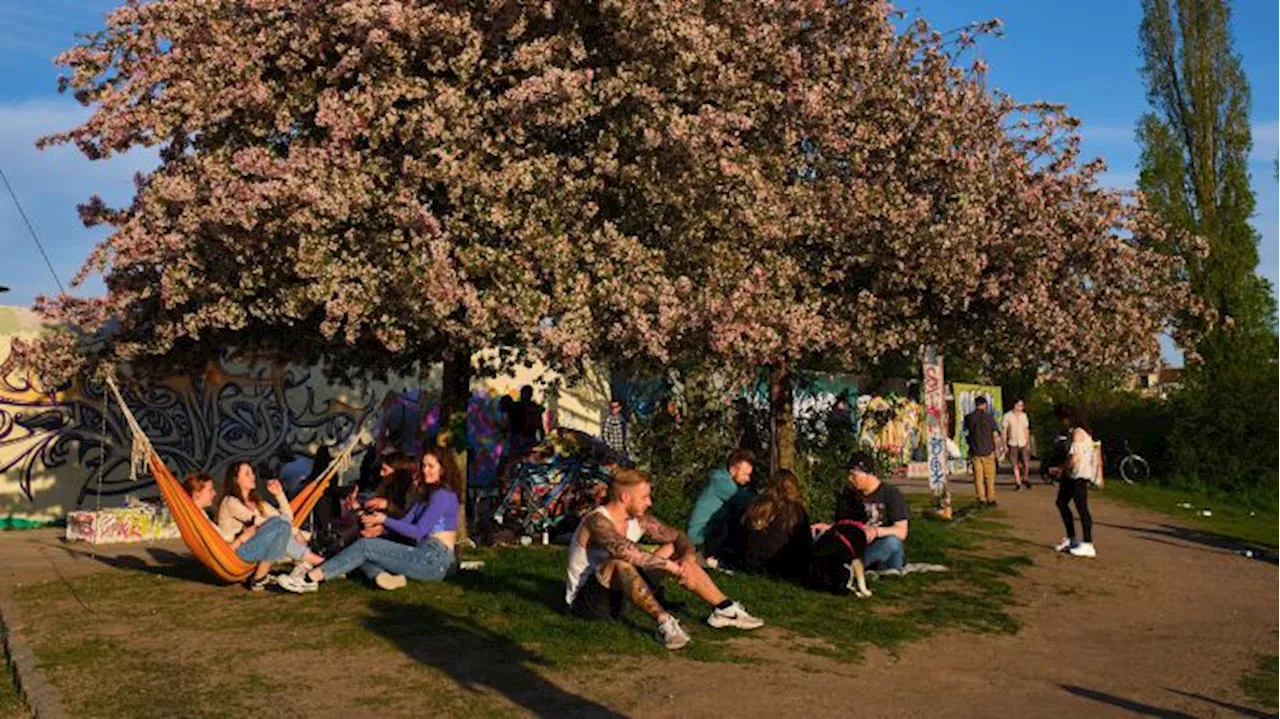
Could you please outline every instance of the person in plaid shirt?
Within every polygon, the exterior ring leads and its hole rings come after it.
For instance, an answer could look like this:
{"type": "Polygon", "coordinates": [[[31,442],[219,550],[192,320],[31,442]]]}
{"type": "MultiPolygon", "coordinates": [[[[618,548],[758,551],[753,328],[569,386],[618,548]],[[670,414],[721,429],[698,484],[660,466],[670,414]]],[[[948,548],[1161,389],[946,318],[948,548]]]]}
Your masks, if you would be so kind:
{"type": "Polygon", "coordinates": [[[600,433],[605,444],[623,457],[630,457],[628,429],[622,413],[622,402],[618,397],[612,397],[610,405],[610,413],[602,422],[600,433]]]}

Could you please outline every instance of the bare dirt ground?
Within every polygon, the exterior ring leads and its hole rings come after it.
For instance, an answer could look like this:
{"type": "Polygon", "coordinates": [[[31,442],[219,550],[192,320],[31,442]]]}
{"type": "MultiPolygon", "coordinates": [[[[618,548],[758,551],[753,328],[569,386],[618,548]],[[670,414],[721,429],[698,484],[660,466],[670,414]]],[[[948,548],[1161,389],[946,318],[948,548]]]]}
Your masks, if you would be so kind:
{"type": "MultiPolygon", "coordinates": [[[[1049,547],[1063,535],[1050,486],[1016,494],[1002,486],[999,516],[1012,527],[1004,550],[1028,555],[1036,562],[1013,581],[1013,611],[1023,628],[1013,636],[951,632],[908,645],[893,655],[871,648],[864,662],[847,664],[797,651],[773,629],[761,630],[779,641],[738,640],[755,664],[701,663],[675,657],[645,660],[633,665],[599,665],[567,672],[546,672],[527,649],[492,645],[480,634],[471,646],[438,646],[431,642],[381,651],[364,666],[390,671],[417,663],[432,668],[433,680],[409,693],[387,691],[360,704],[376,715],[466,715],[483,705],[486,713],[550,716],[637,716],[641,717],[792,716],[850,713],[860,716],[1273,716],[1274,709],[1251,704],[1237,684],[1259,654],[1277,653],[1277,570],[1273,554],[1263,561],[1246,559],[1161,515],[1106,500],[1105,493],[1093,495],[1097,560],[1057,555],[1049,547]]],[[[128,571],[130,562],[145,562],[158,546],[114,548],[117,569],[59,545],[48,531],[0,534],[0,593],[15,585],[101,571],[128,571]]],[[[307,715],[333,714],[332,701],[294,704],[307,715]]],[[[321,674],[339,683],[351,664],[321,674]]],[[[178,543],[165,543],[158,552],[185,552],[178,543]]],[[[209,592],[207,587],[192,585],[192,593],[209,592]]],[[[352,716],[349,704],[338,714],[352,716]]]]}

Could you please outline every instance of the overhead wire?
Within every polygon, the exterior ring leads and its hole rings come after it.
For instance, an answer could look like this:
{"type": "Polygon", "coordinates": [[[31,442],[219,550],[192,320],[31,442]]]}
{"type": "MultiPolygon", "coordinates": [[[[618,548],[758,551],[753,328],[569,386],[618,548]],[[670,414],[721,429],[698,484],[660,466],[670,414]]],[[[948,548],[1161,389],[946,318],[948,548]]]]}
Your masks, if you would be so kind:
{"type": "Polygon", "coordinates": [[[39,251],[48,269],[59,289],[60,293],[65,294],[66,290],[57,274],[47,253],[14,190],[2,168],[0,168],[0,178],[4,184],[39,251]]]}

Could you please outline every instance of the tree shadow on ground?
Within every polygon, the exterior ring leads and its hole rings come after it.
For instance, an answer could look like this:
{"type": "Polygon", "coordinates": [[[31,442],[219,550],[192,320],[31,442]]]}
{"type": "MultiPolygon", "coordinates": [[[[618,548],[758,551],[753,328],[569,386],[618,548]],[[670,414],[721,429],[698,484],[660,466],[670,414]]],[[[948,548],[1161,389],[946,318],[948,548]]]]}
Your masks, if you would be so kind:
{"type": "Polygon", "coordinates": [[[1166,524],[1161,524],[1156,528],[1099,522],[1095,522],[1096,525],[1129,531],[1140,534],[1171,538],[1194,544],[1234,553],[1244,550],[1252,551],[1255,559],[1274,565],[1280,564],[1280,559],[1274,549],[1257,543],[1242,540],[1222,534],[1166,524]]]}
{"type": "Polygon", "coordinates": [[[368,606],[374,615],[363,621],[366,628],[394,644],[413,660],[447,674],[462,688],[473,693],[488,688],[538,717],[624,717],[604,706],[560,688],[539,673],[536,668],[547,663],[539,655],[481,626],[472,620],[447,614],[425,604],[401,604],[384,600],[375,600],[368,606]]]}
{"type": "MultiPolygon", "coordinates": [[[[564,593],[565,585],[563,581],[552,579],[534,572],[518,570],[505,572],[500,576],[489,575],[481,571],[458,572],[451,580],[467,592],[479,592],[501,596],[515,595],[525,600],[542,606],[552,612],[561,613],[565,611],[564,593]]],[[[646,628],[631,620],[629,612],[613,620],[647,636],[652,635],[652,627],[646,628]]],[[[663,604],[670,612],[677,613],[687,608],[686,603],[667,600],[664,596],[663,604]]]]}
{"type": "Polygon", "coordinates": [[[219,587],[226,586],[226,583],[219,580],[206,568],[191,556],[157,548],[148,548],[147,552],[151,558],[150,562],[139,556],[133,555],[108,555],[63,547],[63,550],[79,559],[89,559],[116,569],[139,572],[168,577],[219,587]]]}
{"type": "Polygon", "coordinates": [[[1252,717],[1256,719],[1267,719],[1278,716],[1274,713],[1269,713],[1241,705],[1216,699],[1197,693],[1191,693],[1165,687],[1166,691],[1188,698],[1194,699],[1211,704],[1247,717],[1252,717]]]}
{"type": "Polygon", "coordinates": [[[1062,689],[1075,696],[1120,708],[1141,716],[1156,717],[1162,719],[1194,719],[1193,715],[1178,711],[1166,709],[1093,690],[1073,685],[1060,685],[1062,689]]]}

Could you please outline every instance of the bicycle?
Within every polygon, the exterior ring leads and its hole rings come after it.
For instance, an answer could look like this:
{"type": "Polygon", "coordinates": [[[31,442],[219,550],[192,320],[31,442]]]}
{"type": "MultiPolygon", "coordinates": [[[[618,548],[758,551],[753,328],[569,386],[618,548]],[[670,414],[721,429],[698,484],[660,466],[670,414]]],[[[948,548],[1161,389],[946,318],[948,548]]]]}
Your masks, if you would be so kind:
{"type": "Polygon", "coordinates": [[[1127,440],[1122,440],[1126,456],[1122,458],[1119,464],[1119,471],[1122,478],[1126,483],[1132,485],[1142,481],[1146,481],[1150,476],[1150,466],[1146,460],[1132,450],[1127,440]]]}

